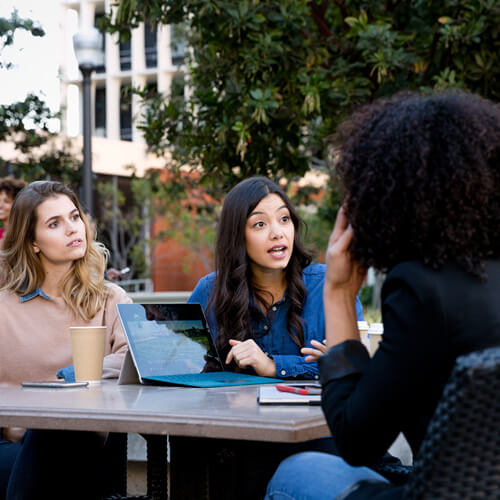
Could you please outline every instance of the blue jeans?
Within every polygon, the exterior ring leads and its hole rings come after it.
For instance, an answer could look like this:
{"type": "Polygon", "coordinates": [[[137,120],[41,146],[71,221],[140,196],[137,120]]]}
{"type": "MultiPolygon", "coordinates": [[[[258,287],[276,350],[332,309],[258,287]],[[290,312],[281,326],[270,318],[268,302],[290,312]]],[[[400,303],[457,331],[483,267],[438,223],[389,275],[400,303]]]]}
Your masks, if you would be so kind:
{"type": "Polygon", "coordinates": [[[377,480],[388,482],[385,478],[367,467],[354,467],[349,465],[340,457],[334,455],[317,452],[304,452],[289,457],[282,462],[268,484],[265,500],[333,500],[346,488],[361,480],[377,480]]]}
{"type": "Polygon", "coordinates": [[[103,466],[102,459],[102,440],[96,433],[90,432],[47,430],[27,430],[22,443],[10,443],[0,440],[0,500],[29,500],[43,498],[54,500],[80,499],[88,500],[97,498],[101,495],[103,466]]]}
{"type": "Polygon", "coordinates": [[[21,443],[14,443],[0,439],[0,500],[5,500],[6,493],[11,470],[21,447],[21,443]]]}

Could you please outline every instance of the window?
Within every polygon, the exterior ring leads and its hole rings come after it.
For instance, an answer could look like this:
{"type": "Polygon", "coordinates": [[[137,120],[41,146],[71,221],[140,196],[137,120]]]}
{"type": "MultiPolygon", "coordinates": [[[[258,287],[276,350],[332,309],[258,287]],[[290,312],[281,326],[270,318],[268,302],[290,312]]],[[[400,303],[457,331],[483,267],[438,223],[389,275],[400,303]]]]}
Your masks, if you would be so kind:
{"type": "Polygon", "coordinates": [[[126,141],[132,141],[132,102],[130,90],[128,85],[124,85],[121,87],[120,98],[120,139],[126,141]]]}
{"type": "Polygon", "coordinates": [[[170,95],[171,93],[171,98],[177,101],[184,101],[184,91],[185,83],[183,74],[175,74],[172,79],[171,88],[170,95]]]}
{"type": "Polygon", "coordinates": [[[131,43],[130,39],[125,42],[120,42],[119,45],[120,64],[120,68],[123,72],[131,69],[131,43]]]}
{"type": "MultiPolygon", "coordinates": [[[[98,26],[99,20],[104,16],[103,12],[95,15],[95,19],[94,23],[96,28],[98,28],[98,26]]],[[[105,64],[102,65],[95,68],[96,73],[103,73],[106,71],[105,64]]],[[[106,34],[102,33],[102,44],[101,49],[103,53],[104,55],[105,53],[105,35],[106,34]]]]}
{"type": "Polygon", "coordinates": [[[183,24],[172,24],[170,33],[171,43],[171,53],[172,65],[182,65],[185,53],[186,41],[185,32],[185,28],[183,24]]]}
{"type": "Polygon", "coordinates": [[[95,102],[95,136],[106,137],[106,87],[96,87],[95,102]]]}
{"type": "Polygon", "coordinates": [[[144,36],[145,58],[146,67],[148,68],[157,66],[157,33],[156,26],[146,22],[144,26],[144,36]]]}

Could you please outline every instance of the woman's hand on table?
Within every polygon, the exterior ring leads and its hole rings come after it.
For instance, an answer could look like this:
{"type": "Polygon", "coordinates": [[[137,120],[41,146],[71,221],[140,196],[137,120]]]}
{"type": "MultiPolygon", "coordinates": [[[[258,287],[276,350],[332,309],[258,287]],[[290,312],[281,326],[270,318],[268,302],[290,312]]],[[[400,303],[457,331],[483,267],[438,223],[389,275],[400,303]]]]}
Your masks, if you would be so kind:
{"type": "Polygon", "coordinates": [[[316,340],[311,340],[312,347],[307,347],[301,348],[301,353],[306,356],[304,361],[311,362],[317,362],[320,357],[327,352],[326,342],[326,338],[322,343],[316,340]]]}
{"type": "Polygon", "coordinates": [[[266,355],[253,339],[242,341],[231,339],[230,338],[229,343],[232,347],[226,359],[226,364],[230,364],[233,358],[238,367],[243,368],[252,367],[259,376],[274,377],[276,374],[276,369],[274,361],[270,357],[266,355]]]}

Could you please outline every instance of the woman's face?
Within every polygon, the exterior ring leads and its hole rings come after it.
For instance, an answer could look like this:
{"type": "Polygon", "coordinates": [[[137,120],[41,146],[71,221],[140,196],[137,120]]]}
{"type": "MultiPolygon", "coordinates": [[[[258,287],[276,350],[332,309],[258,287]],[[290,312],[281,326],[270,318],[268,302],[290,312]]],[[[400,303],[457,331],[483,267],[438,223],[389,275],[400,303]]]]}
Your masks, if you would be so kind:
{"type": "Polygon", "coordinates": [[[271,270],[285,269],[289,263],[293,250],[295,229],[288,209],[281,197],[276,194],[269,194],[259,202],[246,221],[245,236],[246,252],[252,263],[262,269],[271,270]]]}
{"type": "Polygon", "coordinates": [[[45,269],[49,266],[70,266],[73,261],[84,257],[87,245],[86,239],[85,226],[75,205],[66,195],[58,195],[47,199],[38,206],[36,210],[37,221],[35,228],[35,240],[33,244],[35,252],[39,254],[41,262],[45,269]]]}
{"type": "Polygon", "coordinates": [[[0,191],[0,219],[5,225],[7,224],[11,209],[14,200],[13,199],[8,192],[4,191],[0,191]]]}

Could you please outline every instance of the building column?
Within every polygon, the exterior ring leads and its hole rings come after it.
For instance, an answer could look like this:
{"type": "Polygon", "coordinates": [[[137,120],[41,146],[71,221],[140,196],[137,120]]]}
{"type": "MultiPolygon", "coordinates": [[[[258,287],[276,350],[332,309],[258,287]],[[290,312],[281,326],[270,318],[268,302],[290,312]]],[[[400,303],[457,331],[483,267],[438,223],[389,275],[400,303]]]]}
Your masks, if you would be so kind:
{"type": "Polygon", "coordinates": [[[132,67],[132,72],[136,73],[139,72],[143,72],[145,69],[145,55],[144,32],[144,25],[142,22],[137,29],[132,30],[131,43],[132,67]]]}
{"type": "MultiPolygon", "coordinates": [[[[133,141],[144,144],[145,142],[143,134],[137,127],[138,123],[136,122],[141,120],[141,98],[134,93],[132,96],[132,135],[133,141]]],[[[132,84],[134,88],[138,87],[140,88],[144,88],[147,82],[146,78],[145,76],[133,75],[132,84]]]]}
{"type": "Polygon", "coordinates": [[[106,134],[108,139],[120,140],[120,87],[121,83],[119,78],[108,77],[106,80],[106,134]]]}
{"type": "Polygon", "coordinates": [[[158,29],[157,47],[158,53],[158,68],[159,72],[170,71],[172,70],[171,55],[170,32],[171,30],[170,25],[158,25],[157,29],[158,29]]]}

